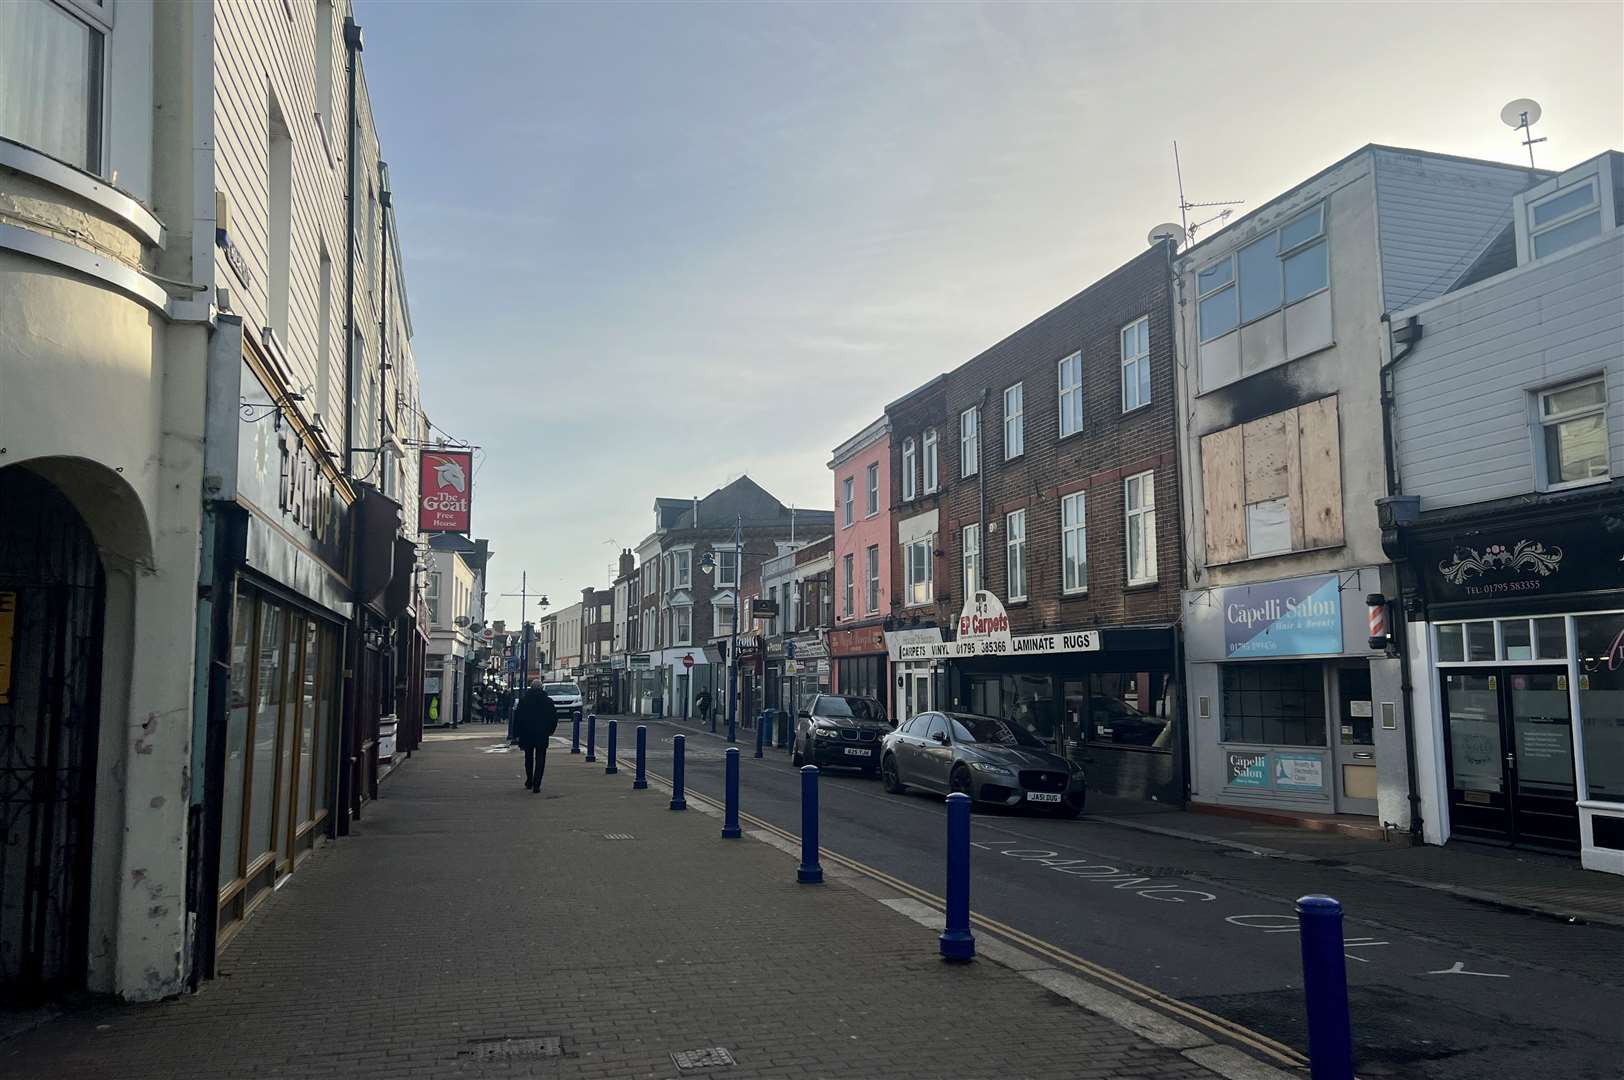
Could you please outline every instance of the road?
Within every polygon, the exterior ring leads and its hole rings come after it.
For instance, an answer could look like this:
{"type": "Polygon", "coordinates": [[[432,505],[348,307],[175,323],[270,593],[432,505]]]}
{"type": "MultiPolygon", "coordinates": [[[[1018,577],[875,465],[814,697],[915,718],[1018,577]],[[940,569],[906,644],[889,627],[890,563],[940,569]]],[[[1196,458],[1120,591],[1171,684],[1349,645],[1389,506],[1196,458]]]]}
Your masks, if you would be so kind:
{"type": "MultiPolygon", "coordinates": [[[[1337,895],[1348,913],[1345,931],[1357,1059],[1360,1076],[1462,1080],[1540,1075],[1617,1080],[1624,1072],[1624,931],[1515,913],[1369,875],[1154,834],[1084,815],[1077,821],[978,812],[974,820],[971,899],[974,912],[1305,1054],[1300,959],[1292,901],[1309,892],[1337,895]]],[[[943,889],[943,806],[939,796],[885,794],[876,780],[825,769],[820,781],[822,847],[932,894],[943,889]]],[[[796,836],[800,821],[798,777],[781,750],[755,761],[752,744],[742,743],[741,810],[796,836]]],[[[672,735],[686,733],[688,790],[721,801],[724,742],[683,724],[649,721],[649,771],[669,776],[672,735]]],[[[629,766],[633,729],[627,724],[620,755],[629,766]]]]}

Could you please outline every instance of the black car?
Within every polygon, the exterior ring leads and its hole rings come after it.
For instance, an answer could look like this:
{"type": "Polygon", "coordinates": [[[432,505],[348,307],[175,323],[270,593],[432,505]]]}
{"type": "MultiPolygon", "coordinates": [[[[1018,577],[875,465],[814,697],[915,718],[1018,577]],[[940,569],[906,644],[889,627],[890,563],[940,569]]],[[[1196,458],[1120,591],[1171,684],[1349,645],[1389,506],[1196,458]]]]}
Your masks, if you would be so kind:
{"type": "Polygon", "coordinates": [[[793,749],[793,762],[798,767],[809,763],[822,767],[860,768],[872,774],[878,771],[880,742],[892,729],[883,719],[864,719],[856,713],[845,697],[835,694],[816,694],[802,704],[798,712],[793,749]]]}
{"type": "Polygon", "coordinates": [[[962,791],[976,803],[1015,807],[1025,806],[1049,809],[1065,817],[1077,817],[1086,801],[1086,782],[1081,768],[1050,749],[1023,726],[1001,718],[965,713],[923,712],[911,718],[882,741],[881,773],[887,792],[900,793],[912,787],[945,794],[962,791]]]}

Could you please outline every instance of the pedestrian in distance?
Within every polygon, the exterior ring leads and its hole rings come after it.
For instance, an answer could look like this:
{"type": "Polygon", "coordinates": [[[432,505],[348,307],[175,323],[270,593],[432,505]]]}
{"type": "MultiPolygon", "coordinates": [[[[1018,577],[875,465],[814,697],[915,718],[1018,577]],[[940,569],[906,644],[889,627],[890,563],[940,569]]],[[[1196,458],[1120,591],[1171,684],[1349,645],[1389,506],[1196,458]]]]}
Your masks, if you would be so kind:
{"type": "Polygon", "coordinates": [[[541,681],[535,680],[514,709],[514,725],[516,741],[524,752],[526,787],[533,792],[540,793],[549,742],[557,727],[558,721],[557,711],[549,695],[544,692],[541,681]]]}
{"type": "Polygon", "coordinates": [[[708,722],[711,703],[711,695],[709,690],[702,690],[695,700],[695,708],[701,723],[708,722]]]}

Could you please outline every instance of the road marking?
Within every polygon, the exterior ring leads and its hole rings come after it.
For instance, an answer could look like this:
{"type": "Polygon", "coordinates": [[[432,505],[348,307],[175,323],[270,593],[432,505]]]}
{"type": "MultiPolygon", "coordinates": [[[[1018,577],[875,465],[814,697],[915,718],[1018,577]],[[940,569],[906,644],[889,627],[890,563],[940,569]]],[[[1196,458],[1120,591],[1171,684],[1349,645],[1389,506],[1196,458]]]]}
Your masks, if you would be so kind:
{"type": "Polygon", "coordinates": [[[1464,961],[1457,961],[1452,967],[1442,970],[1425,972],[1430,975],[1448,975],[1452,974],[1494,978],[1511,978],[1506,974],[1478,972],[1464,970],[1464,961]]]}
{"type": "MultiPolygon", "coordinates": [[[[1294,1068],[1307,1067],[1308,1059],[1290,1046],[1219,1015],[1161,992],[1103,965],[1087,960],[1060,947],[997,920],[972,912],[971,923],[990,933],[999,935],[1045,957],[1059,962],[1147,1002],[1251,1048],[1268,1057],[1294,1068]]],[[[945,899],[885,872],[825,848],[819,851],[823,859],[836,863],[940,909],[945,909],[945,899]]],[[[775,835],[798,848],[800,837],[763,819],[741,812],[741,820],[764,832],[775,835]]],[[[689,789],[687,795],[691,802],[705,802],[718,809],[722,806],[718,801],[689,789]]],[[[649,771],[650,778],[669,786],[670,779],[649,771]]]]}

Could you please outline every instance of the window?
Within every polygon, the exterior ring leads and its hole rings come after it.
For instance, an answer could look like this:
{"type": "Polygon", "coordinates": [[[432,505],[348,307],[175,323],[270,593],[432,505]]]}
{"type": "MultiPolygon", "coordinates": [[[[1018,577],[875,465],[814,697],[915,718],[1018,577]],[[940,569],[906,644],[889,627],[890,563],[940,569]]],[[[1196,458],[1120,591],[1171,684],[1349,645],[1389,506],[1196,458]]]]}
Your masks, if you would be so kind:
{"type": "Polygon", "coordinates": [[[902,466],[902,497],[905,501],[913,499],[916,494],[915,459],[916,453],[914,440],[910,437],[903,441],[901,462],[902,466]]]}
{"type": "Polygon", "coordinates": [[[268,99],[267,173],[268,187],[268,309],[266,315],[269,327],[274,331],[284,349],[290,348],[292,338],[289,322],[292,220],[292,140],[289,125],[274,95],[268,99]]]}
{"type": "Polygon", "coordinates": [[[0,5],[0,135],[27,145],[92,173],[102,173],[101,148],[105,23],[91,24],[93,16],[46,0],[8,0],[0,5]]]}
{"type": "Polygon", "coordinates": [[[871,463],[867,468],[867,516],[875,516],[879,510],[879,464],[871,463]]]}
{"type": "Polygon", "coordinates": [[[880,578],[879,545],[867,547],[866,556],[867,582],[866,611],[870,614],[878,613],[880,606],[880,578]]]}
{"type": "Polygon", "coordinates": [[[1124,481],[1128,580],[1129,585],[1153,582],[1157,579],[1155,522],[1154,472],[1143,472],[1124,481]]]}
{"type": "Polygon", "coordinates": [[[1578,183],[1558,191],[1529,205],[1529,235],[1533,258],[1541,258],[1599,235],[1601,231],[1602,221],[1598,197],[1598,177],[1591,175],[1578,183]]]}
{"type": "Polygon", "coordinates": [[[1121,348],[1122,410],[1126,413],[1150,403],[1151,398],[1148,317],[1144,317],[1122,329],[1120,334],[1121,348]]]}
{"type": "Polygon", "coordinates": [[[964,596],[967,602],[976,591],[982,587],[982,576],[980,566],[980,523],[964,526],[962,533],[962,552],[964,596]]]}
{"type": "Polygon", "coordinates": [[[1058,367],[1059,419],[1059,434],[1062,438],[1080,431],[1082,427],[1082,359],[1079,351],[1060,361],[1058,367]]]}
{"type": "Polygon", "coordinates": [[[1620,634],[1624,631],[1624,618],[1615,614],[1576,616],[1574,622],[1580,663],[1579,704],[1583,739],[1582,752],[1587,791],[1579,793],[1580,797],[1613,802],[1624,802],[1624,668],[1615,663],[1620,634]]]}
{"type": "Polygon", "coordinates": [[[1063,496],[1061,503],[1062,529],[1063,592],[1069,594],[1083,593],[1087,591],[1086,499],[1084,492],[1063,496]]]}
{"type": "Polygon", "coordinates": [[[1246,506],[1248,551],[1250,557],[1258,557],[1291,551],[1292,547],[1287,498],[1282,497],[1250,504],[1246,506]]]}
{"type": "Polygon", "coordinates": [[[923,456],[924,482],[923,487],[925,494],[934,493],[938,487],[938,443],[936,431],[932,430],[924,433],[923,440],[923,456]]]}
{"type": "Polygon", "coordinates": [[[903,547],[907,605],[914,606],[929,604],[933,599],[933,540],[925,539],[911,542],[903,547]]]}
{"type": "Polygon", "coordinates": [[[673,553],[674,581],[674,587],[678,589],[685,589],[691,586],[691,551],[685,550],[680,550],[673,553]]]}
{"type": "Polygon", "coordinates": [[[1006,461],[1021,456],[1024,450],[1023,385],[1018,383],[1005,390],[1003,395],[1004,411],[1004,452],[1006,461]]]}
{"type": "Polygon", "coordinates": [[[975,407],[962,412],[960,416],[960,451],[961,477],[968,477],[977,473],[979,462],[979,445],[978,414],[975,407]]]}
{"type": "Polygon", "coordinates": [[[1325,208],[1322,202],[1288,222],[1197,273],[1199,339],[1204,343],[1225,335],[1240,325],[1258,319],[1328,288],[1328,252],[1325,239],[1325,208]]]}
{"type": "Polygon", "coordinates": [[[1207,565],[1219,565],[1288,552],[1336,547],[1344,543],[1340,431],[1337,396],[1332,396],[1202,436],[1200,444],[1207,565]]]}
{"type": "Polygon", "coordinates": [[[692,610],[689,605],[671,607],[671,621],[672,645],[685,645],[690,643],[692,628],[692,610]]]}
{"type": "Polygon", "coordinates": [[[1172,680],[1166,672],[1109,672],[1091,674],[1085,679],[1067,680],[1062,684],[1067,720],[1067,753],[1085,757],[1084,745],[1088,743],[1134,747],[1171,753],[1176,735],[1171,697],[1172,680]]]}
{"type": "Polygon", "coordinates": [[[332,0],[317,0],[315,24],[315,60],[317,85],[316,112],[323,134],[328,141],[330,149],[333,135],[332,110],[333,47],[335,37],[334,8],[332,0]]]}
{"type": "Polygon", "coordinates": [[[1544,391],[1539,394],[1538,409],[1546,488],[1557,487],[1606,478],[1609,474],[1608,435],[1605,416],[1606,398],[1604,380],[1599,377],[1579,383],[1544,391]]]}
{"type": "Polygon", "coordinates": [[[724,550],[716,552],[716,586],[736,588],[738,584],[738,566],[739,552],[735,550],[724,550]]]}
{"type": "Polygon", "coordinates": [[[846,554],[843,558],[843,599],[842,608],[844,616],[851,617],[854,613],[854,592],[855,588],[854,573],[854,554],[846,554]]]}
{"type": "Polygon", "coordinates": [[[843,518],[843,526],[852,526],[854,519],[854,479],[849,477],[844,479],[842,492],[843,518]]]}
{"type": "Polygon", "coordinates": [[[1230,663],[1222,665],[1223,739],[1227,742],[1274,746],[1299,746],[1322,747],[1326,745],[1325,707],[1322,664],[1270,662],[1266,663],[1230,663]]]}
{"type": "Polygon", "coordinates": [[[1439,624],[1435,626],[1438,663],[1550,660],[1563,660],[1567,655],[1565,620],[1558,616],[1439,624]]]}
{"type": "Polygon", "coordinates": [[[728,603],[727,605],[719,605],[715,607],[713,634],[731,633],[733,628],[734,606],[728,603]]]}
{"type": "Polygon", "coordinates": [[[1007,599],[1012,602],[1025,600],[1027,596],[1027,579],[1025,558],[1026,544],[1026,532],[1025,527],[1026,511],[1022,509],[1008,514],[1006,520],[1006,539],[1007,599]]]}
{"type": "Polygon", "coordinates": [[[333,264],[324,242],[320,248],[319,265],[319,299],[317,333],[317,416],[324,419],[331,417],[331,361],[333,264]]]}

